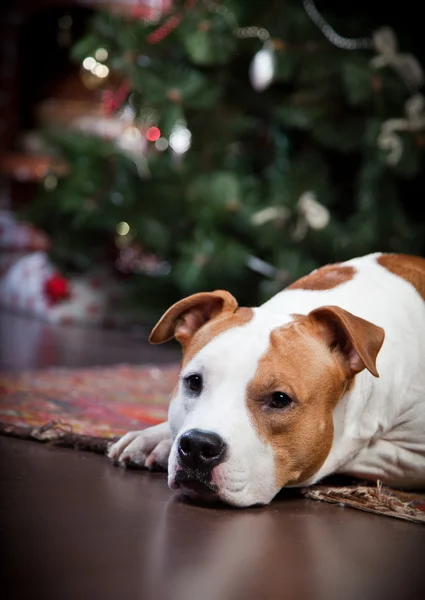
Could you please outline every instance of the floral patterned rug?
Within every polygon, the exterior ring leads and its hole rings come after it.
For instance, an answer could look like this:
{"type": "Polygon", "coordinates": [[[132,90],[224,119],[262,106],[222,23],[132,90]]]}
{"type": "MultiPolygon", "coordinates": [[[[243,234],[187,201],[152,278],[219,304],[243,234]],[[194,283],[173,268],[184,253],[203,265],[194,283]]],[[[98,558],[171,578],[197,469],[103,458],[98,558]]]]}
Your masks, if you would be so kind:
{"type": "Polygon", "coordinates": [[[113,438],[133,429],[142,429],[166,420],[170,393],[177,382],[178,374],[178,366],[122,366],[117,367],[81,369],[77,370],[58,368],[15,374],[0,374],[0,422],[4,425],[35,428],[41,427],[52,421],[63,423],[73,434],[109,438],[113,438]]]}
{"type": "MultiPolygon", "coordinates": [[[[0,434],[50,443],[104,454],[110,441],[130,430],[141,429],[164,421],[167,417],[169,397],[178,379],[178,366],[130,366],[123,365],[115,367],[81,369],[75,370],[58,368],[15,374],[0,374],[0,434]]],[[[425,525],[425,493],[418,494],[385,488],[378,482],[359,482],[348,485],[338,485],[322,482],[322,484],[301,490],[302,495],[312,500],[330,502],[338,506],[344,506],[425,525]]]]}

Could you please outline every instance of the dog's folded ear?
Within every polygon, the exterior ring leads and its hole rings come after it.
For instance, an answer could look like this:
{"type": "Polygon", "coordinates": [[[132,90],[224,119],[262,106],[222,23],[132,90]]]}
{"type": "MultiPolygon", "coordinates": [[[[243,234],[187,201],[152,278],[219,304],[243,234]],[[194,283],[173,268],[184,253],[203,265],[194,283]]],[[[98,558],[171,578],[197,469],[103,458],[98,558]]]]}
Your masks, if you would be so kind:
{"type": "Polygon", "coordinates": [[[320,332],[330,349],[339,353],[345,365],[353,376],[366,368],[374,377],[379,377],[376,365],[376,360],[384,340],[385,334],[382,328],[352,314],[337,306],[325,306],[314,310],[308,315],[320,325],[320,332]]]}
{"type": "Polygon", "coordinates": [[[225,313],[234,313],[238,307],[237,301],[228,291],[218,290],[213,292],[208,292],[198,293],[188,297],[178,302],[169,308],[161,318],[152,331],[149,340],[153,344],[159,344],[170,340],[175,337],[179,343],[184,346],[199,329],[209,321],[218,317],[225,313]]]}

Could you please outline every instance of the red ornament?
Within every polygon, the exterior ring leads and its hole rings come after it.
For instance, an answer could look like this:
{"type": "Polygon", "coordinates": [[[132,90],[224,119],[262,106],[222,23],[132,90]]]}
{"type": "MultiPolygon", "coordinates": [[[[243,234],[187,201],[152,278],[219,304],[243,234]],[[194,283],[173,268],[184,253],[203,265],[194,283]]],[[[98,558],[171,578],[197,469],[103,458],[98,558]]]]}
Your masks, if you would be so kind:
{"type": "Polygon", "coordinates": [[[45,281],[44,288],[44,293],[50,305],[53,305],[65,299],[70,297],[70,288],[69,281],[60,275],[56,273],[50,277],[45,281]]]}
{"type": "Polygon", "coordinates": [[[159,15],[169,12],[173,2],[173,0],[157,0],[154,2],[146,2],[146,0],[139,0],[139,5],[131,8],[129,14],[132,19],[145,19],[143,20],[157,19],[159,15]],[[154,4],[154,6],[149,6],[149,4],[154,4]]]}
{"type": "Polygon", "coordinates": [[[116,91],[108,90],[104,90],[102,96],[102,106],[104,114],[109,115],[113,114],[123,105],[129,94],[131,90],[130,82],[126,80],[127,81],[123,81],[116,91]]]}
{"type": "MultiPolygon", "coordinates": [[[[155,30],[148,35],[146,39],[149,44],[155,44],[161,41],[167,37],[171,32],[177,28],[183,19],[183,15],[181,13],[177,13],[170,16],[165,23],[164,23],[155,30]]],[[[196,4],[197,0],[186,0],[184,7],[185,11],[191,8],[196,4]]]]}
{"type": "Polygon", "coordinates": [[[151,16],[152,10],[150,7],[144,6],[135,6],[130,9],[130,16],[135,19],[147,19],[151,16]]]}
{"type": "Polygon", "coordinates": [[[161,134],[160,129],[157,127],[153,126],[148,129],[146,135],[148,141],[154,142],[158,140],[160,138],[161,134]]]}
{"type": "Polygon", "coordinates": [[[164,39],[179,25],[183,18],[181,14],[177,14],[172,16],[162,25],[157,29],[148,35],[146,39],[149,44],[156,44],[164,39]]]}

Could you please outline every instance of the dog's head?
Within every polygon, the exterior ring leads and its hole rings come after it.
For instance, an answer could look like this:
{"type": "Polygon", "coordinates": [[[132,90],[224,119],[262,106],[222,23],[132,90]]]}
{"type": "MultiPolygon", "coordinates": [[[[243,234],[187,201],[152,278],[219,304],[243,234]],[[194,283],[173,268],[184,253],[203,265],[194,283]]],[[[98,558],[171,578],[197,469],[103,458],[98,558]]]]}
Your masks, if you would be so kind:
{"type": "Polygon", "coordinates": [[[174,441],[169,460],[169,485],[189,495],[209,500],[218,499],[238,507],[268,503],[283,486],[300,484],[313,476],[323,464],[331,449],[333,440],[333,409],[351,384],[355,375],[365,368],[377,377],[376,358],[385,337],[382,329],[337,307],[330,306],[319,308],[306,315],[288,315],[274,314],[262,308],[240,308],[231,294],[223,290],[193,295],[177,303],[166,312],[151,333],[150,341],[155,344],[176,338],[182,346],[183,354],[179,383],[173,394],[169,411],[169,423],[174,441]]]}

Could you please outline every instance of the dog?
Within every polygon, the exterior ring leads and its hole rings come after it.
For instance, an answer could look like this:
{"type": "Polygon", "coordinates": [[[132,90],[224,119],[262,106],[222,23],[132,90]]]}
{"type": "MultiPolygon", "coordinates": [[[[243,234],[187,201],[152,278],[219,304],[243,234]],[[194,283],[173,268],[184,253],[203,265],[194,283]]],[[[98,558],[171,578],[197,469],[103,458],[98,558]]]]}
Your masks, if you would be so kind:
{"type": "Polygon", "coordinates": [[[309,486],[334,473],[381,481],[388,485],[415,488],[425,487],[425,258],[404,255],[376,253],[341,263],[325,266],[300,279],[258,308],[240,307],[229,292],[221,290],[195,294],[173,305],[161,318],[151,333],[150,343],[159,344],[175,338],[182,345],[182,360],[179,381],[172,395],[168,422],[143,430],[128,433],[109,448],[109,458],[120,465],[134,464],[150,468],[157,464],[167,468],[169,486],[192,498],[208,501],[219,500],[237,507],[268,504],[283,487],[309,486]]]}

